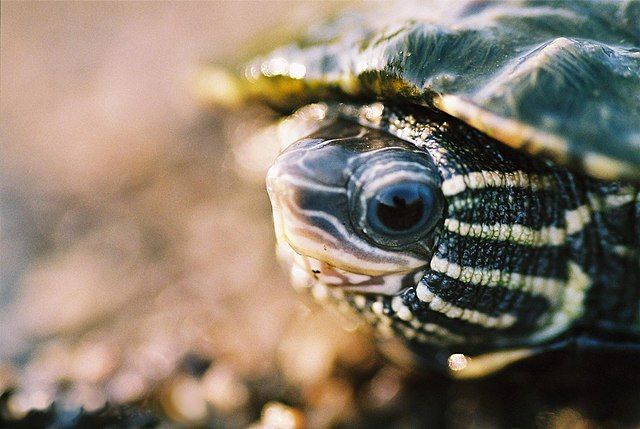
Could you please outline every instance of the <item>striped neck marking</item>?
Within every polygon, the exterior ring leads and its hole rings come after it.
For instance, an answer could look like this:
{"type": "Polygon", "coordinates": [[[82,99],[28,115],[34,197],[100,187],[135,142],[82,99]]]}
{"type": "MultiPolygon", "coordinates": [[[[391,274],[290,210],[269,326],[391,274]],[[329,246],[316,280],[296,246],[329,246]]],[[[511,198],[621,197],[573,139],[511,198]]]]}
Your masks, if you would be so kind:
{"type": "Polygon", "coordinates": [[[559,246],[564,244],[566,240],[566,229],[551,226],[538,229],[534,229],[518,224],[505,224],[497,223],[489,225],[487,224],[474,224],[462,222],[456,219],[447,218],[444,223],[445,229],[451,232],[459,235],[498,241],[507,241],[519,244],[538,247],[545,246],[559,246]]]}
{"type": "Polygon", "coordinates": [[[517,321],[516,317],[510,314],[503,314],[498,317],[494,317],[482,312],[475,310],[458,307],[451,303],[444,300],[436,295],[428,289],[427,285],[420,283],[416,288],[416,295],[420,301],[427,303],[430,309],[439,313],[444,314],[450,318],[463,320],[472,324],[476,324],[487,328],[504,329],[511,327],[517,321]]]}
{"type": "Polygon", "coordinates": [[[443,181],[441,188],[445,196],[451,196],[459,194],[468,189],[473,189],[496,188],[506,187],[529,188],[534,191],[551,188],[554,183],[553,176],[549,175],[532,174],[522,171],[507,172],[482,170],[469,173],[465,175],[456,175],[443,181]]]}
{"type": "Polygon", "coordinates": [[[545,277],[524,275],[517,273],[498,270],[488,270],[477,267],[461,266],[444,259],[434,256],[431,261],[430,267],[434,271],[465,283],[490,287],[504,287],[508,289],[516,290],[529,293],[535,296],[543,296],[551,302],[556,301],[561,290],[565,283],[563,280],[545,277]]]}

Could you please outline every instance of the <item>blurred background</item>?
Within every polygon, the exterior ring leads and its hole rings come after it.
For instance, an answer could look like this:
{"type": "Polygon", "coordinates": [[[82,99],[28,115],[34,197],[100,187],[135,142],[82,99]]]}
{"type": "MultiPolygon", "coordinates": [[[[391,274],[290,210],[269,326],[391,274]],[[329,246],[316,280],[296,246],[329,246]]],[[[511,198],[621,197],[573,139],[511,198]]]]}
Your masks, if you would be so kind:
{"type": "Polygon", "coordinates": [[[210,106],[199,97],[199,70],[206,64],[236,65],[253,54],[270,48],[346,6],[340,2],[253,2],[159,3],[1,3],[0,251],[0,427],[242,427],[265,428],[384,427],[640,427],[640,396],[637,385],[619,385],[627,377],[623,360],[618,380],[591,374],[594,368],[565,359],[541,362],[480,381],[455,382],[441,375],[418,373],[395,366],[379,355],[369,335],[350,322],[295,295],[274,258],[270,211],[262,177],[276,148],[270,137],[273,115],[259,106],[247,106],[233,112],[210,106]]]}

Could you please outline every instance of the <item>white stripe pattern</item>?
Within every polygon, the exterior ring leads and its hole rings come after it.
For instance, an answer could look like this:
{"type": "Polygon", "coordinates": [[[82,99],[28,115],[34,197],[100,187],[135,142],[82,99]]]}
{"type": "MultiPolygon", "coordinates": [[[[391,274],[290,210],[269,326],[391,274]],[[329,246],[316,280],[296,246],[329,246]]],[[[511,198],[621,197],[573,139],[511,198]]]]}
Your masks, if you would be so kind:
{"type": "Polygon", "coordinates": [[[529,188],[534,191],[550,188],[554,184],[553,177],[549,175],[529,174],[520,170],[512,172],[491,171],[483,170],[484,171],[473,172],[463,175],[457,175],[443,181],[441,186],[444,196],[452,196],[460,193],[467,189],[478,189],[508,187],[529,188]]]}
{"type": "Polygon", "coordinates": [[[459,235],[498,241],[505,241],[532,246],[559,246],[565,244],[566,234],[564,229],[551,226],[538,229],[533,229],[520,224],[503,224],[499,223],[491,224],[472,224],[459,221],[457,219],[447,218],[444,223],[445,229],[459,235]]]}
{"type": "Polygon", "coordinates": [[[434,256],[431,261],[430,267],[434,271],[446,275],[451,278],[470,284],[492,287],[505,287],[512,290],[516,290],[529,293],[535,296],[540,296],[544,297],[553,303],[557,300],[559,294],[565,283],[564,281],[552,278],[525,275],[518,273],[501,271],[496,269],[492,270],[484,269],[478,267],[462,266],[441,258],[434,256]]]}
{"type": "Polygon", "coordinates": [[[592,207],[586,204],[572,210],[565,211],[566,228],[560,228],[552,226],[543,227],[539,229],[530,228],[520,224],[475,224],[463,222],[452,218],[445,219],[444,223],[445,229],[464,237],[471,237],[499,241],[505,241],[532,246],[562,246],[566,241],[566,236],[582,231],[592,220],[592,207]]]}
{"type": "Polygon", "coordinates": [[[576,263],[570,260],[568,263],[568,279],[561,298],[561,303],[551,318],[545,325],[544,329],[537,333],[533,338],[537,341],[541,341],[555,336],[564,331],[576,320],[581,317],[584,312],[584,303],[586,294],[592,283],[591,277],[576,263]]]}
{"type": "MultiPolygon", "coordinates": [[[[399,328],[403,335],[410,339],[416,338],[421,342],[430,342],[430,337],[421,332],[429,333],[441,338],[445,338],[450,342],[455,342],[460,343],[464,341],[464,338],[435,323],[424,323],[415,318],[408,307],[403,304],[401,298],[396,296],[392,299],[391,304],[392,308],[396,313],[397,317],[408,322],[411,327],[401,325],[397,323],[396,328],[399,328]],[[401,316],[401,312],[404,313],[404,318],[401,316]],[[406,315],[404,308],[408,313],[406,315]]],[[[394,323],[391,315],[384,314],[384,303],[380,297],[370,305],[371,314],[375,315],[382,325],[390,326],[394,323]]]]}
{"type": "Polygon", "coordinates": [[[607,208],[616,208],[626,204],[632,203],[637,199],[635,194],[628,193],[626,194],[619,194],[607,195],[605,198],[605,204],[607,208]]]}
{"type": "Polygon", "coordinates": [[[569,210],[565,212],[566,228],[566,234],[569,235],[574,234],[581,231],[586,225],[590,223],[592,219],[591,214],[591,207],[587,204],[580,206],[573,210],[569,210]]]}
{"type": "Polygon", "coordinates": [[[596,211],[605,211],[619,208],[625,205],[635,203],[638,197],[632,188],[623,188],[617,193],[604,196],[592,193],[588,194],[589,201],[593,210],[596,211]]]}
{"type": "Polygon", "coordinates": [[[498,317],[494,317],[480,311],[469,309],[464,309],[442,299],[429,290],[425,284],[421,283],[416,287],[416,294],[419,300],[429,304],[429,309],[443,314],[450,318],[462,320],[472,324],[476,324],[488,328],[504,329],[512,326],[517,321],[516,317],[510,314],[504,314],[498,317]]]}

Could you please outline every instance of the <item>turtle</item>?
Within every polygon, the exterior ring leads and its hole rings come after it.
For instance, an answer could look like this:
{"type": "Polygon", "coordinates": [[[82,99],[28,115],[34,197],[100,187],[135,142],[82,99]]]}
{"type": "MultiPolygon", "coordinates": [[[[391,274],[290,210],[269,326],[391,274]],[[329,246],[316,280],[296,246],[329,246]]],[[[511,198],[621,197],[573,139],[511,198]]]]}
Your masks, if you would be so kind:
{"type": "Polygon", "coordinates": [[[287,117],[298,135],[286,142],[267,175],[267,189],[272,203],[278,253],[289,269],[294,286],[309,293],[319,301],[353,314],[384,337],[405,345],[419,363],[465,377],[488,375],[514,362],[548,351],[569,348],[638,351],[640,340],[640,1],[588,2],[485,1],[369,4],[312,28],[306,36],[248,62],[240,89],[244,98],[264,102],[287,117]]]}

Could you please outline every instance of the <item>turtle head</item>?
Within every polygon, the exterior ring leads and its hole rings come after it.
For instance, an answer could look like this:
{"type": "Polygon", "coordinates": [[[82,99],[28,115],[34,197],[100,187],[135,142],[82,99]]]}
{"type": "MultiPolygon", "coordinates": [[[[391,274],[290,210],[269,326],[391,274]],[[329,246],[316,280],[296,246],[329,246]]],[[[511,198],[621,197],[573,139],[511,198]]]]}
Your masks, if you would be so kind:
{"type": "Polygon", "coordinates": [[[278,158],[268,173],[267,184],[273,208],[277,238],[281,255],[290,261],[294,281],[305,286],[315,282],[330,286],[369,293],[394,294],[408,286],[415,286],[423,275],[430,261],[436,236],[443,219],[443,202],[437,170],[430,157],[411,144],[381,132],[342,120],[337,120],[308,137],[291,144],[278,158]]]}

